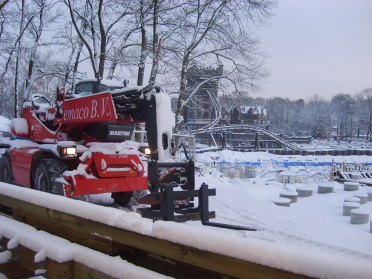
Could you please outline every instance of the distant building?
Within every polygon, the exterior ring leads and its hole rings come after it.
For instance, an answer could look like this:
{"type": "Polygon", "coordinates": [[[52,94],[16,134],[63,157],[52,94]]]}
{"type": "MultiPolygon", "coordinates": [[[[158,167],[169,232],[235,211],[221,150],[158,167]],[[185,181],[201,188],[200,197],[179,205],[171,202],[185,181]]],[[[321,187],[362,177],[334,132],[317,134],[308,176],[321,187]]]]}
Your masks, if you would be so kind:
{"type": "Polygon", "coordinates": [[[269,115],[268,111],[261,106],[255,106],[251,107],[247,106],[240,106],[233,108],[231,111],[231,118],[230,123],[233,124],[246,124],[263,126],[267,126],[269,123],[269,115]]]}
{"type": "Polygon", "coordinates": [[[220,124],[222,125],[226,125],[230,124],[231,118],[231,113],[224,107],[222,107],[221,110],[221,115],[220,124]]]}

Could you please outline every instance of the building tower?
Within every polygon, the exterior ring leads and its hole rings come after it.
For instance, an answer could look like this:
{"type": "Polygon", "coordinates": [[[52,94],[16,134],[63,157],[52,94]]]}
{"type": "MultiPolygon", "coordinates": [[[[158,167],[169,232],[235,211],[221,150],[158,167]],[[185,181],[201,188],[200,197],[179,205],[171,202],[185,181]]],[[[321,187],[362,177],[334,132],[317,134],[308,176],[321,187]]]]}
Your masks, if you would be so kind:
{"type": "MultiPolygon", "coordinates": [[[[183,115],[185,124],[189,129],[194,130],[199,129],[209,124],[213,120],[215,116],[214,107],[212,103],[210,97],[210,93],[217,97],[218,89],[218,79],[214,79],[204,83],[198,90],[194,95],[191,100],[188,104],[183,115]]],[[[209,67],[201,67],[195,64],[188,70],[187,80],[187,84],[186,93],[191,94],[195,90],[198,85],[204,81],[213,77],[222,76],[223,74],[223,66],[221,63],[217,68],[209,67]]]]}

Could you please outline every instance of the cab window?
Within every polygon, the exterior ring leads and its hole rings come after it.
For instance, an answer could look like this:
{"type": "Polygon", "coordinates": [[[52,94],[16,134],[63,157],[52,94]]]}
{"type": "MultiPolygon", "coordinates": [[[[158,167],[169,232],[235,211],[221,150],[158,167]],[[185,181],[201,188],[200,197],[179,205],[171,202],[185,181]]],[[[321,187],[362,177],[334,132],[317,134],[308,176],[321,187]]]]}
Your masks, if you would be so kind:
{"type": "Polygon", "coordinates": [[[83,97],[84,96],[88,96],[93,94],[96,93],[96,88],[94,83],[85,83],[83,84],[77,85],[76,90],[76,94],[83,97]]]}

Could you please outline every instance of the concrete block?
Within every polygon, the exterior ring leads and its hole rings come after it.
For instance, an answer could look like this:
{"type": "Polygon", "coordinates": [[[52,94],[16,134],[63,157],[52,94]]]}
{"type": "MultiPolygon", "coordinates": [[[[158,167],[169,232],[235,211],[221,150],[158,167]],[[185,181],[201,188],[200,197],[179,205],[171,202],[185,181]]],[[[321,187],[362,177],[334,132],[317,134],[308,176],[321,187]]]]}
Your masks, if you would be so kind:
{"type": "Polygon", "coordinates": [[[343,215],[346,216],[350,216],[351,214],[351,210],[356,209],[358,209],[360,206],[360,204],[355,202],[345,202],[343,205],[343,215]]]}
{"type": "Polygon", "coordinates": [[[318,193],[324,194],[329,193],[333,193],[334,189],[334,187],[330,185],[321,184],[319,185],[318,186],[318,193]]]}
{"type": "Polygon", "coordinates": [[[366,193],[357,193],[352,196],[359,198],[360,200],[360,204],[364,204],[368,202],[368,194],[366,193]]]}
{"type": "Polygon", "coordinates": [[[359,190],[359,183],[357,182],[345,182],[344,185],[344,190],[347,191],[355,191],[359,190]]]}
{"type": "Polygon", "coordinates": [[[280,197],[285,198],[287,198],[291,200],[291,203],[296,203],[297,201],[298,193],[296,192],[286,191],[282,191],[284,192],[280,192],[280,197]]]}
{"type": "Polygon", "coordinates": [[[270,201],[272,202],[276,205],[281,206],[290,207],[291,199],[285,198],[277,198],[270,201]]]}
{"type": "Polygon", "coordinates": [[[365,210],[356,209],[352,209],[354,210],[351,210],[351,221],[350,219],[351,224],[365,224],[369,222],[369,212],[365,210]]]}
{"type": "Polygon", "coordinates": [[[296,190],[297,194],[298,192],[298,197],[306,197],[313,196],[313,189],[305,187],[297,187],[296,190]]]}

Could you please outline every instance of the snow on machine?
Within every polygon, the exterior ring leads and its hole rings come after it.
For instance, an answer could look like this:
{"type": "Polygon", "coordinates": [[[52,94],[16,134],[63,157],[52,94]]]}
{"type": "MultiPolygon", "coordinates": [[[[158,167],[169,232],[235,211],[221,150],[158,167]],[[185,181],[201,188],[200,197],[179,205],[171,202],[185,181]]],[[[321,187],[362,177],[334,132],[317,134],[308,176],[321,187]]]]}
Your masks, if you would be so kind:
{"type": "Polygon", "coordinates": [[[182,222],[193,220],[200,220],[206,225],[237,229],[251,229],[242,227],[209,222],[209,218],[215,218],[215,212],[208,212],[208,197],[215,195],[216,191],[203,184],[198,191],[195,188],[193,160],[174,162],[174,144],[171,140],[174,121],[169,95],[160,92],[158,85],[130,87],[110,81],[85,80],[77,83],[74,94],[66,94],[64,89],[58,90],[55,104],[51,103],[46,97],[40,94],[33,95],[31,101],[23,104],[22,118],[11,119],[11,140],[4,139],[0,140],[0,148],[9,148],[2,157],[0,163],[0,181],[68,197],[92,194],[110,193],[115,202],[122,206],[127,206],[134,194],[147,189],[150,193],[140,198],[137,202],[150,205],[150,207],[136,209],[143,217],[155,220],[164,220],[182,222]],[[148,148],[142,144],[130,140],[135,126],[139,123],[145,123],[148,148]],[[198,207],[194,208],[193,198],[199,198],[198,207]]]}

